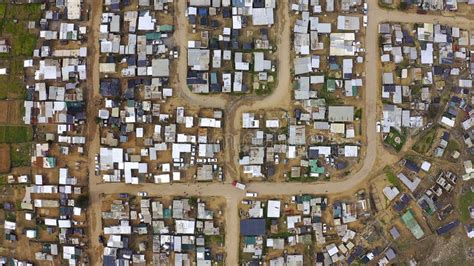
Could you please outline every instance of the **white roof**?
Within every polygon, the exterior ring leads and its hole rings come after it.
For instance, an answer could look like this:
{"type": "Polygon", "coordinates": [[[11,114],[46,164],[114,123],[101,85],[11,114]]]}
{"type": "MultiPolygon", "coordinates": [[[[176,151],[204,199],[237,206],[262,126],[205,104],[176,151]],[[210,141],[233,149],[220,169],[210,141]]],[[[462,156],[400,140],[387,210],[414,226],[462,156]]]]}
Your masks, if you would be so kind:
{"type": "Polygon", "coordinates": [[[268,201],[267,212],[267,217],[270,218],[278,218],[280,217],[280,213],[281,203],[279,200],[270,200],[268,201]]]}
{"type": "Polygon", "coordinates": [[[396,187],[385,187],[383,190],[384,195],[386,196],[389,201],[393,200],[400,192],[399,191],[396,187]]]}
{"type": "Polygon", "coordinates": [[[273,8],[254,8],[253,11],[252,21],[253,25],[270,25],[274,24],[273,8]]]}
{"type": "Polygon", "coordinates": [[[345,153],[345,157],[358,157],[358,146],[345,146],[345,150],[344,148],[345,153]]]}

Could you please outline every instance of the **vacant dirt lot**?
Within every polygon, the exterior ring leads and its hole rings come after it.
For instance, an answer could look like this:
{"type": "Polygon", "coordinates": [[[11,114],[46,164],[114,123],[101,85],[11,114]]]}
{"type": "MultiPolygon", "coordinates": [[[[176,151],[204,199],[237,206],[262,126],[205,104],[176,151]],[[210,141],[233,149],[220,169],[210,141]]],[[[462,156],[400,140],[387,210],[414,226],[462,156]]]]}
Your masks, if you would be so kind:
{"type": "Polygon", "coordinates": [[[22,107],[23,101],[19,100],[3,100],[5,101],[0,101],[0,124],[21,124],[22,122],[22,107]]]}
{"type": "Polygon", "coordinates": [[[10,146],[7,144],[0,144],[0,173],[8,173],[10,170],[10,146]]]}
{"type": "Polygon", "coordinates": [[[7,123],[8,121],[8,101],[0,101],[0,123],[7,123]]]}

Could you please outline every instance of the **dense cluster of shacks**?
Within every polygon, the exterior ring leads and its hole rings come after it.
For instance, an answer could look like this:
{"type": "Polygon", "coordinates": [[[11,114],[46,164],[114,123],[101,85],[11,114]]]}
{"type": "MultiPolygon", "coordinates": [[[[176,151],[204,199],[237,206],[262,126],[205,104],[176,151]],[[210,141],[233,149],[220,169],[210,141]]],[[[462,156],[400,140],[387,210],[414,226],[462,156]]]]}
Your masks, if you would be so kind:
{"type": "Polygon", "coordinates": [[[187,11],[188,22],[193,28],[191,37],[188,41],[187,57],[188,67],[187,84],[194,93],[243,93],[253,91],[262,91],[266,92],[270,90],[274,79],[275,66],[269,57],[273,49],[271,34],[275,20],[276,0],[190,0],[187,11]]]}
{"type": "MultiPolygon", "coordinates": [[[[383,119],[381,123],[381,132],[388,133],[395,129],[400,132],[427,130],[433,126],[441,126],[443,129],[440,137],[434,139],[433,158],[443,158],[452,139],[461,136],[466,148],[467,157],[463,151],[455,150],[448,156],[455,160],[469,159],[473,149],[472,140],[474,129],[474,113],[472,109],[473,100],[472,91],[473,86],[472,81],[473,67],[471,51],[474,40],[473,34],[461,28],[429,23],[410,25],[390,24],[386,23],[379,25],[380,41],[382,51],[381,60],[384,66],[394,65],[393,71],[387,71],[391,68],[384,68],[382,80],[383,119]]],[[[455,188],[458,178],[456,174],[445,169],[433,174],[432,163],[428,161],[417,162],[407,159],[402,160],[403,170],[397,174],[397,178],[409,192],[405,193],[394,187],[385,187],[384,192],[387,199],[394,202],[393,209],[400,214],[403,221],[417,240],[425,235],[422,228],[416,220],[415,212],[408,208],[413,197],[425,217],[437,217],[442,224],[435,232],[440,235],[448,233],[460,224],[459,220],[444,221],[454,210],[451,193],[455,188]],[[435,175],[431,178],[425,177],[435,175]]],[[[465,173],[461,176],[464,181],[471,179],[473,175],[472,160],[464,160],[465,173]]]]}
{"type": "Polygon", "coordinates": [[[353,16],[339,15],[336,22],[323,22],[326,18],[322,15],[322,11],[335,15],[334,1],[329,1],[323,5],[316,1],[294,1],[290,8],[299,15],[293,27],[294,50],[295,54],[294,65],[293,103],[295,107],[292,117],[286,114],[281,117],[271,117],[265,120],[253,113],[244,113],[242,119],[242,127],[252,135],[252,141],[244,148],[240,163],[244,167],[244,172],[252,177],[271,177],[275,172],[274,164],[279,164],[281,155],[286,160],[301,159],[300,165],[293,167],[289,178],[328,176],[328,167],[341,170],[348,166],[347,160],[359,158],[359,149],[356,131],[356,107],[337,102],[333,99],[357,99],[364,80],[355,71],[355,66],[364,62],[363,51],[358,32],[364,28],[360,14],[354,14],[362,10],[362,1],[341,1],[341,11],[354,13],[353,16]]]}
{"type": "Polygon", "coordinates": [[[447,223],[444,221],[454,210],[452,203],[453,192],[458,180],[458,176],[454,173],[448,170],[439,170],[437,175],[430,162],[426,161],[421,162],[421,164],[410,159],[403,159],[400,164],[402,168],[395,177],[404,185],[405,189],[394,187],[396,186],[388,186],[383,189],[383,193],[387,200],[387,204],[397,213],[401,215],[402,220],[417,240],[424,236],[423,230],[416,221],[415,215],[413,211],[410,207],[415,207],[421,209],[424,216],[431,219],[435,217],[441,222],[445,224],[438,228],[436,232],[440,235],[445,234],[456,227],[449,224],[454,222],[459,225],[457,218],[447,223]],[[445,228],[445,225],[449,225],[449,229],[445,228]],[[433,178],[428,177],[434,174],[433,178]],[[411,204],[414,200],[415,204],[411,204]]]}
{"type": "MultiPolygon", "coordinates": [[[[82,157],[84,152],[85,92],[87,46],[83,41],[89,29],[81,22],[84,10],[80,0],[69,0],[65,1],[50,1],[42,6],[42,17],[40,21],[32,21],[28,23],[28,29],[39,30],[38,46],[31,58],[24,61],[27,85],[24,106],[24,123],[35,127],[35,143],[31,157],[32,167],[32,174],[19,176],[11,175],[7,177],[7,183],[24,186],[26,193],[20,204],[22,210],[21,225],[7,219],[4,223],[6,240],[14,242],[26,237],[31,249],[23,252],[32,252],[31,260],[44,263],[57,263],[61,261],[68,265],[78,265],[87,261],[87,257],[83,252],[83,247],[88,242],[85,233],[85,206],[81,206],[79,199],[84,192],[83,187],[87,173],[81,173],[81,176],[72,176],[70,170],[78,170],[80,163],[70,164],[63,160],[64,156],[72,155],[82,157]]],[[[12,260],[7,263],[21,263],[26,266],[30,263],[12,260]]],[[[0,258],[0,264],[6,263],[6,259],[0,258]]]]}
{"type": "Polygon", "coordinates": [[[260,261],[264,260],[271,265],[277,266],[284,265],[304,265],[308,264],[327,265],[346,262],[350,264],[358,259],[370,261],[376,257],[383,261],[390,261],[396,257],[393,249],[387,247],[386,252],[379,252],[375,255],[367,250],[361,243],[362,234],[357,233],[349,228],[350,224],[368,215],[370,210],[367,199],[359,197],[353,202],[338,201],[331,204],[332,209],[328,208],[328,199],[324,197],[317,197],[309,195],[294,196],[288,201],[279,199],[265,200],[244,200],[240,214],[243,218],[240,223],[241,245],[242,255],[246,265],[254,265],[260,261]],[[315,252],[312,263],[304,251],[309,245],[311,252],[315,252]]]}
{"type": "Polygon", "coordinates": [[[168,112],[167,107],[173,94],[170,81],[170,73],[171,63],[178,55],[171,38],[173,33],[173,1],[140,1],[137,10],[131,9],[126,3],[106,0],[100,28],[101,73],[100,92],[103,99],[98,115],[98,120],[101,124],[101,148],[96,163],[96,171],[101,173],[105,182],[122,182],[133,184],[149,181],[157,183],[168,183],[181,180],[183,171],[192,166],[198,165],[193,174],[198,181],[211,181],[222,176],[222,170],[217,164],[217,155],[222,151],[217,139],[211,140],[212,132],[221,130],[223,113],[221,110],[213,110],[198,116],[181,106],[176,107],[173,111],[168,112]],[[128,11],[122,11],[126,6],[128,11]]]}
{"type": "MultiPolygon", "coordinates": [[[[359,158],[359,149],[358,145],[340,144],[324,145],[325,140],[323,135],[318,135],[312,136],[310,132],[307,128],[307,124],[297,118],[289,118],[285,115],[265,119],[254,113],[243,113],[242,118],[242,127],[248,133],[243,136],[251,135],[251,140],[246,142],[239,161],[244,170],[244,173],[253,178],[266,177],[270,177],[274,175],[276,171],[276,166],[280,164],[280,161],[286,165],[289,160],[300,159],[300,164],[291,168],[291,173],[289,178],[296,178],[307,177],[316,178],[328,174],[324,166],[329,166],[338,169],[342,169],[346,168],[348,164],[347,160],[359,158]],[[285,124],[289,126],[282,126],[285,124]]],[[[352,119],[354,110],[352,106],[329,106],[329,116],[338,121],[348,119],[352,119]]],[[[344,126],[344,122],[340,125],[344,126]]],[[[296,113],[304,115],[299,112],[296,113]]]]}
{"type": "MultiPolygon", "coordinates": [[[[436,122],[448,130],[461,130],[468,154],[473,152],[474,122],[473,99],[472,92],[473,84],[471,76],[474,72],[474,65],[471,50],[474,43],[474,34],[460,28],[436,24],[426,23],[415,25],[413,31],[399,24],[380,24],[379,29],[383,54],[380,58],[385,65],[394,63],[396,67],[395,71],[383,72],[382,98],[385,103],[383,109],[382,132],[386,133],[393,129],[399,130],[408,129],[424,129],[436,122]],[[439,108],[442,113],[438,121],[433,121],[431,114],[436,114],[439,108]]],[[[448,143],[450,136],[449,132],[444,132],[434,153],[434,157],[442,157],[448,143]]],[[[463,178],[468,181],[473,176],[472,163],[469,159],[465,164],[466,172],[463,178]]],[[[450,155],[456,159],[460,156],[459,152],[450,155]]]]}
{"type": "Polygon", "coordinates": [[[150,198],[142,198],[134,201],[129,198],[127,194],[121,194],[119,198],[112,200],[102,213],[102,218],[104,222],[103,232],[106,237],[101,236],[100,240],[105,247],[103,257],[104,265],[110,266],[115,265],[151,265],[191,265],[191,261],[195,265],[210,265],[223,259],[223,254],[214,252],[211,256],[210,237],[221,235],[221,228],[215,219],[217,215],[221,215],[207,208],[205,201],[186,198],[172,200],[171,204],[167,204],[156,199],[150,198]]]}

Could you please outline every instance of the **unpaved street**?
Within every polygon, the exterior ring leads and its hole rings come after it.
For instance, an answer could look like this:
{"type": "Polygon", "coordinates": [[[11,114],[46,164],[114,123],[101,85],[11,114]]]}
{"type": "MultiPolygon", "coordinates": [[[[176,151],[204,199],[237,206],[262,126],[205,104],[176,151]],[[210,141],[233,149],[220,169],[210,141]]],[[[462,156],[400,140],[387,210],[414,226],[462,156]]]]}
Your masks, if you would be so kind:
{"type": "MultiPolygon", "coordinates": [[[[266,97],[244,96],[233,101],[227,96],[193,94],[186,86],[187,60],[186,56],[187,36],[187,22],[185,17],[186,1],[177,1],[177,29],[175,33],[175,40],[180,49],[180,57],[178,61],[178,80],[176,94],[185,99],[194,106],[222,108],[225,112],[225,131],[232,141],[231,145],[225,147],[225,159],[229,169],[226,183],[157,185],[153,184],[140,185],[110,184],[100,184],[94,173],[94,156],[99,150],[98,126],[90,126],[89,143],[90,176],[89,185],[91,204],[89,209],[91,250],[93,251],[91,265],[101,265],[101,249],[97,240],[101,230],[100,194],[127,192],[133,194],[145,190],[150,196],[181,195],[187,194],[197,196],[218,196],[225,197],[227,202],[226,215],[226,265],[238,265],[239,257],[239,221],[237,205],[244,196],[243,192],[232,187],[228,181],[239,177],[238,155],[240,135],[240,121],[242,112],[270,108],[289,108],[291,98],[291,36],[290,13],[287,4],[279,8],[278,18],[281,24],[277,55],[278,59],[278,84],[271,95],[266,97]]],[[[410,23],[423,22],[438,23],[460,26],[467,29],[474,29],[474,23],[464,18],[431,16],[404,13],[394,10],[389,11],[380,9],[376,0],[369,0],[369,17],[366,38],[366,76],[364,97],[365,101],[364,113],[367,143],[367,155],[364,159],[362,169],[343,180],[320,183],[252,183],[248,185],[248,190],[264,195],[290,195],[303,193],[322,194],[334,194],[350,192],[355,189],[383,165],[376,165],[378,137],[375,130],[380,87],[379,83],[380,73],[378,38],[378,23],[387,21],[410,23]]],[[[92,18],[92,31],[89,49],[93,63],[89,66],[92,73],[92,87],[94,93],[88,96],[91,102],[98,93],[99,80],[98,57],[98,26],[100,22],[101,1],[93,1],[92,18]]],[[[89,102],[89,123],[93,123],[97,109],[93,103],[89,102]]]]}

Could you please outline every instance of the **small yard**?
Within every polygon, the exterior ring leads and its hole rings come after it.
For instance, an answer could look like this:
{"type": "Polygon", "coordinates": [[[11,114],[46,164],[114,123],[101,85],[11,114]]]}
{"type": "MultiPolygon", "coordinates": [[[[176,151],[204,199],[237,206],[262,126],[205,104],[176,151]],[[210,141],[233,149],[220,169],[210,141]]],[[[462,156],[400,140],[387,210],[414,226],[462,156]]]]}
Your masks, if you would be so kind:
{"type": "Polygon", "coordinates": [[[402,149],[403,146],[406,141],[406,136],[401,133],[395,129],[391,127],[390,132],[386,137],[384,141],[398,152],[402,149]]]}
{"type": "Polygon", "coordinates": [[[24,99],[26,90],[25,89],[24,77],[23,60],[21,57],[8,58],[10,59],[4,58],[2,66],[7,68],[8,75],[4,75],[0,76],[0,100],[9,99],[24,99]]]}
{"type": "Polygon", "coordinates": [[[427,153],[430,149],[433,143],[434,139],[436,135],[437,129],[436,127],[433,127],[423,134],[412,147],[413,150],[418,153],[423,154],[427,153]]]}
{"type": "Polygon", "coordinates": [[[41,4],[9,4],[5,1],[1,1],[0,8],[0,38],[7,40],[11,47],[10,53],[1,54],[0,56],[6,63],[1,66],[7,68],[8,75],[0,76],[0,100],[5,99],[23,99],[25,96],[25,90],[23,66],[23,60],[27,57],[31,57],[36,46],[38,35],[32,30],[28,29],[28,23],[31,21],[38,21],[41,17],[41,4]]]}
{"type": "Polygon", "coordinates": [[[394,175],[393,170],[390,166],[386,166],[385,168],[384,166],[384,171],[387,179],[391,185],[396,187],[399,188],[400,188],[400,184],[399,180],[395,174],[394,175]]]}
{"type": "Polygon", "coordinates": [[[470,220],[470,216],[469,207],[474,205],[474,192],[468,191],[470,192],[468,192],[460,197],[458,206],[460,215],[461,221],[466,222],[470,220]]]}
{"type": "Polygon", "coordinates": [[[24,143],[20,144],[12,144],[10,149],[11,165],[13,167],[17,167],[30,166],[31,164],[31,144],[29,143],[24,143]]]}

